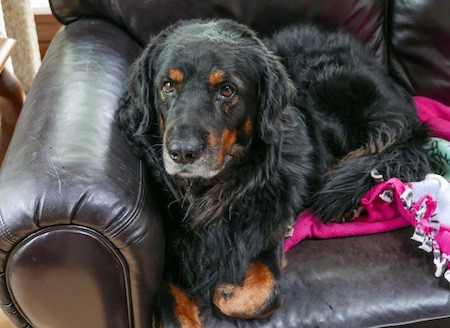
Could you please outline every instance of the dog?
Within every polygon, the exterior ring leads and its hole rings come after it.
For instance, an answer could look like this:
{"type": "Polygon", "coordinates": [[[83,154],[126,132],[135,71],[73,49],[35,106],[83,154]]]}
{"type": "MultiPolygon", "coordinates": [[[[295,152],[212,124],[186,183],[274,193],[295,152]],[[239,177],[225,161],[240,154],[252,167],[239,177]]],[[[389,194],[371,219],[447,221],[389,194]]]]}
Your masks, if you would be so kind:
{"type": "Polygon", "coordinates": [[[410,96],[387,76],[385,70],[361,44],[344,33],[326,31],[311,25],[291,26],[261,40],[250,28],[230,20],[195,20],[176,23],[152,38],[132,67],[128,88],[120,102],[118,120],[126,139],[167,191],[169,206],[165,229],[167,243],[164,279],[158,298],[157,323],[164,327],[202,327],[199,310],[210,305],[219,316],[247,319],[263,318],[273,314],[283,303],[280,283],[284,236],[298,214],[309,207],[324,221],[349,219],[360,199],[375,183],[374,174],[410,181],[422,179],[430,170],[428,159],[422,147],[428,135],[427,128],[420,124],[410,96]]]}

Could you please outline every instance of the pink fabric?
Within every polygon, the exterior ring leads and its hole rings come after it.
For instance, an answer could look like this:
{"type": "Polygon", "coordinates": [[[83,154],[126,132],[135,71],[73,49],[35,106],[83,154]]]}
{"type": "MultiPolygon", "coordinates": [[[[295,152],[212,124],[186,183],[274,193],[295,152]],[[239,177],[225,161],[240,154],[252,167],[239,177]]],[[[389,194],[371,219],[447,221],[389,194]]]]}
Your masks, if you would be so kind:
{"type": "Polygon", "coordinates": [[[442,253],[449,254],[450,254],[450,232],[448,228],[449,227],[445,227],[439,231],[436,236],[436,240],[440,240],[440,245],[439,245],[442,252],[442,253]]]}
{"type": "Polygon", "coordinates": [[[408,221],[399,216],[388,220],[373,222],[368,222],[358,221],[343,223],[335,223],[325,224],[316,217],[308,210],[305,210],[299,217],[293,226],[294,234],[285,240],[284,247],[285,252],[296,245],[302,240],[314,238],[322,239],[346,237],[369,234],[381,233],[406,227],[410,225],[408,221]]]}
{"type": "Polygon", "coordinates": [[[304,239],[311,238],[325,239],[329,238],[344,237],[385,232],[413,225],[414,227],[419,223],[416,219],[416,214],[424,203],[427,206],[421,222],[422,228],[425,232],[430,233],[434,228],[428,223],[428,219],[434,212],[436,208],[436,203],[429,195],[424,195],[420,200],[415,203],[408,204],[402,199],[402,195],[409,189],[408,185],[401,182],[400,180],[394,178],[379,183],[366,193],[360,204],[368,214],[361,216],[350,222],[325,224],[316,217],[308,210],[302,212],[293,227],[294,231],[293,235],[285,240],[284,248],[285,252],[294,246],[304,239]],[[391,201],[384,200],[379,196],[386,191],[390,192],[391,196],[391,201]]]}
{"type": "Polygon", "coordinates": [[[445,139],[450,141],[450,107],[443,104],[435,100],[426,97],[416,96],[414,99],[417,109],[418,115],[420,120],[430,126],[433,136],[445,139]]]}

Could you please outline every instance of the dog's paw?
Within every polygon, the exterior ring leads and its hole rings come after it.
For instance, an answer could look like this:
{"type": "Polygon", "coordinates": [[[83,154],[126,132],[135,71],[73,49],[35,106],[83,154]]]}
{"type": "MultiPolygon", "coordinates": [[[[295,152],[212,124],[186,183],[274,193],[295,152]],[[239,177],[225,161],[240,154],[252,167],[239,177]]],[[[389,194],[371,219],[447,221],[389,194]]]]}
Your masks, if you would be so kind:
{"type": "Polygon", "coordinates": [[[341,222],[346,221],[352,216],[352,212],[353,202],[348,199],[348,194],[343,193],[339,194],[337,192],[326,190],[322,190],[314,196],[313,201],[311,208],[315,215],[322,221],[326,223],[335,222],[341,222]]]}
{"type": "Polygon", "coordinates": [[[245,320],[250,319],[264,318],[270,315],[274,312],[281,306],[281,302],[273,297],[273,295],[269,295],[263,291],[262,291],[261,295],[255,295],[254,293],[248,294],[243,287],[232,285],[222,285],[217,288],[214,294],[213,299],[214,304],[221,313],[227,316],[245,320]]]}
{"type": "Polygon", "coordinates": [[[233,297],[235,289],[240,287],[230,284],[226,285],[222,285],[217,288],[215,292],[214,297],[215,301],[217,298],[218,302],[225,301],[225,302],[229,300],[233,297]]]}
{"type": "Polygon", "coordinates": [[[275,279],[267,266],[260,262],[256,262],[251,264],[245,278],[243,285],[241,286],[230,284],[226,284],[218,286],[215,291],[213,297],[213,304],[225,315],[231,317],[242,319],[251,319],[267,317],[277,310],[281,305],[281,294],[275,279]]]}
{"type": "Polygon", "coordinates": [[[354,168],[353,171],[347,164],[336,170],[327,182],[323,185],[322,189],[315,194],[312,201],[311,208],[315,215],[324,222],[337,222],[350,221],[361,213],[359,213],[359,202],[366,192],[374,185],[374,181],[371,177],[369,172],[365,172],[361,169],[354,168]]]}
{"type": "Polygon", "coordinates": [[[356,208],[351,205],[345,208],[344,206],[334,209],[330,207],[326,208],[319,206],[314,206],[313,204],[312,209],[314,213],[322,222],[327,223],[337,223],[352,222],[360,216],[366,213],[361,207],[356,208]]]}

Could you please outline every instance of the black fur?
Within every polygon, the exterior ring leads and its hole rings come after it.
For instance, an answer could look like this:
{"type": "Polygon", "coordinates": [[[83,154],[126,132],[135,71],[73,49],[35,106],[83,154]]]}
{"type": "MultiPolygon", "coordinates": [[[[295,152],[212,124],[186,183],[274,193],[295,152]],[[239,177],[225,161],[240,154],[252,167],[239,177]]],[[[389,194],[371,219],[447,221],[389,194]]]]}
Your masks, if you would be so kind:
{"type": "Polygon", "coordinates": [[[396,177],[406,181],[413,181],[423,178],[425,173],[429,171],[429,163],[422,146],[428,132],[427,128],[419,123],[412,100],[402,89],[386,76],[385,71],[361,45],[347,35],[339,33],[323,33],[310,25],[300,29],[290,28],[282,31],[268,40],[271,50],[280,56],[298,91],[293,103],[306,115],[311,138],[317,151],[316,163],[323,163],[332,174],[322,174],[323,182],[316,188],[312,203],[315,213],[324,221],[340,218],[356,207],[358,202],[374,182],[370,173],[374,168],[386,178],[396,177]],[[361,147],[367,149],[366,154],[345,161],[346,154],[361,147]]]}
{"type": "MultiPolygon", "coordinates": [[[[128,141],[160,180],[168,186],[175,201],[170,207],[171,216],[166,223],[167,247],[166,276],[169,281],[182,287],[205,304],[209,302],[219,284],[240,284],[250,264],[268,254],[278,271],[284,234],[299,212],[309,206],[325,221],[342,217],[357,206],[358,201],[374,183],[370,173],[374,168],[386,178],[394,176],[409,181],[422,179],[429,170],[427,159],[422,147],[428,132],[419,123],[410,98],[386,76],[384,71],[360,44],[347,35],[326,33],[311,26],[291,27],[262,41],[248,28],[229,20],[181,22],[171,27],[152,39],[132,68],[129,88],[122,99],[118,119],[128,141]],[[169,176],[165,171],[171,167],[168,143],[175,138],[177,142],[194,140],[202,164],[186,164],[187,169],[169,176]],[[161,93],[171,68],[181,69],[183,80],[174,84],[174,91],[161,93]],[[213,141],[216,134],[225,138],[227,131],[233,133],[232,150],[223,152],[213,141]],[[226,80],[217,87],[208,84],[208,73],[215,69],[227,72],[226,80]],[[224,83],[232,85],[236,92],[233,98],[225,99],[219,93],[224,83]],[[221,160],[221,156],[226,158],[221,166],[210,168],[221,160]]],[[[278,283],[279,275],[272,269],[278,283]]]]}

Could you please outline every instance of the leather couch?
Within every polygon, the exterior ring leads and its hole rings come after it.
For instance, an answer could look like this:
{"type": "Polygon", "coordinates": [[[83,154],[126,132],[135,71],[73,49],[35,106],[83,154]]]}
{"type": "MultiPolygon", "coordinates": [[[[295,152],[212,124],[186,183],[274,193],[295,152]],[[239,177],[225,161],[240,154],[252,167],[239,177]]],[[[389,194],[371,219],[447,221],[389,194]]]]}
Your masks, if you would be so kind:
{"type": "MultiPolygon", "coordinates": [[[[249,25],[263,35],[282,26],[300,21],[313,21],[332,29],[344,29],[366,43],[391,76],[412,94],[431,97],[450,105],[450,2],[446,0],[227,0],[157,0],[149,1],[107,0],[52,0],[51,4],[54,15],[65,25],[54,38],[29,93],[0,172],[0,305],[17,327],[57,328],[150,327],[156,292],[161,279],[164,256],[164,238],[161,227],[166,209],[160,189],[147,174],[142,162],[132,153],[115,124],[117,102],[125,87],[129,67],[151,35],[177,20],[201,17],[229,17],[249,25]]],[[[411,228],[382,234],[339,239],[304,241],[286,254],[289,264],[284,272],[285,303],[281,310],[268,319],[251,321],[218,320],[206,309],[203,314],[205,327],[407,327],[450,327],[450,284],[442,278],[434,278],[433,256],[417,249],[417,243],[410,240],[411,228]]]]}

